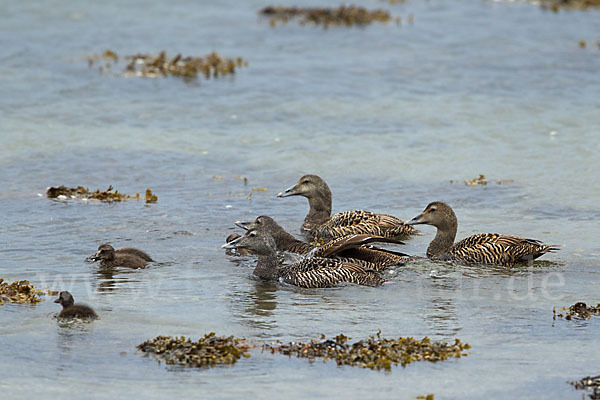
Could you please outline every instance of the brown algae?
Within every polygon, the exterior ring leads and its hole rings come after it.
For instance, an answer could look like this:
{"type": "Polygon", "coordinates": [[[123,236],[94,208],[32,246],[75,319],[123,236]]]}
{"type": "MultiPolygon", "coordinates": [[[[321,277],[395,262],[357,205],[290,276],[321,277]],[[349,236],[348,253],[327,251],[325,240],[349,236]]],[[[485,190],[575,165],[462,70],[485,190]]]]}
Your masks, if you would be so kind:
{"type": "Polygon", "coordinates": [[[542,8],[548,9],[557,12],[561,9],[578,10],[586,10],[600,7],[600,0],[540,0],[539,3],[542,8]]]}
{"type": "Polygon", "coordinates": [[[578,381],[569,381],[568,383],[574,386],[575,389],[580,390],[587,390],[593,392],[588,396],[593,400],[600,400],[600,375],[593,377],[589,376],[582,379],[578,381]]]}
{"type": "Polygon", "coordinates": [[[560,307],[558,314],[556,308],[553,309],[553,319],[556,319],[556,317],[563,318],[567,320],[577,319],[578,320],[582,320],[589,319],[593,316],[600,316],[600,302],[595,306],[589,306],[583,302],[578,302],[568,308],[560,307]]]}
{"type": "Polygon", "coordinates": [[[146,189],[145,195],[141,197],[138,191],[135,196],[132,196],[121,193],[116,190],[113,191],[113,186],[109,186],[107,190],[103,191],[99,189],[92,191],[82,186],[78,186],[75,188],[70,188],[62,185],[57,187],[49,187],[46,191],[46,195],[48,198],[69,199],[91,200],[105,202],[109,203],[127,200],[145,200],[146,203],[153,203],[157,202],[158,198],[150,189],[146,189]]]}
{"type": "Polygon", "coordinates": [[[35,304],[40,302],[41,300],[40,296],[44,294],[42,291],[35,288],[27,280],[17,281],[10,284],[1,278],[0,279],[0,305],[5,303],[28,304],[35,304]]]}
{"type": "Polygon", "coordinates": [[[466,356],[465,350],[469,350],[471,346],[456,339],[454,345],[444,342],[433,342],[427,337],[420,340],[410,337],[401,337],[397,339],[389,339],[381,338],[379,331],[376,336],[350,344],[349,337],[341,334],[332,339],[324,340],[325,336],[321,335],[321,341],[313,340],[309,343],[291,342],[286,344],[279,342],[262,345],[263,351],[277,352],[285,355],[306,358],[313,362],[316,358],[321,358],[325,361],[334,359],[338,366],[347,365],[379,370],[391,370],[392,365],[399,365],[403,366],[416,361],[427,361],[434,362],[466,356]]]}
{"type": "Polygon", "coordinates": [[[159,77],[174,76],[186,78],[195,78],[200,74],[204,75],[207,79],[211,77],[215,78],[226,75],[234,74],[237,68],[244,67],[248,65],[247,61],[240,57],[234,58],[222,57],[217,52],[213,52],[203,57],[183,57],[180,53],[172,58],[168,57],[164,50],[157,55],[145,54],[139,54],[127,56],[119,56],[113,51],[107,50],[101,54],[94,54],[87,57],[89,68],[104,61],[104,65],[98,66],[102,70],[107,69],[119,62],[120,58],[127,62],[124,73],[125,76],[149,77],[159,77]]]}
{"type": "Polygon", "coordinates": [[[343,5],[337,8],[317,8],[295,7],[269,6],[262,9],[259,14],[264,17],[269,18],[269,23],[273,27],[279,24],[285,24],[291,20],[298,20],[301,25],[321,25],[326,28],[330,26],[354,26],[352,25],[364,26],[376,22],[381,23],[396,22],[400,23],[400,19],[392,17],[387,10],[379,9],[369,10],[363,7],[351,5],[347,6],[343,5]]]}
{"type": "Polygon", "coordinates": [[[195,342],[190,339],[183,336],[179,337],[159,336],[151,340],[145,341],[136,347],[143,353],[153,354],[159,361],[162,360],[168,365],[173,365],[197,367],[213,367],[217,365],[231,365],[236,363],[242,356],[247,358],[251,355],[247,351],[250,347],[245,340],[232,337],[216,336],[214,332],[203,335],[204,337],[195,342]]]}
{"type": "MultiPolygon", "coordinates": [[[[478,185],[484,186],[488,184],[489,182],[484,174],[479,174],[479,176],[475,178],[467,180],[462,181],[464,184],[468,186],[480,186],[478,185]]],[[[501,179],[494,182],[498,185],[512,183],[515,181],[511,179],[501,179]]],[[[451,185],[452,184],[459,183],[462,182],[459,180],[450,180],[451,185]]]]}

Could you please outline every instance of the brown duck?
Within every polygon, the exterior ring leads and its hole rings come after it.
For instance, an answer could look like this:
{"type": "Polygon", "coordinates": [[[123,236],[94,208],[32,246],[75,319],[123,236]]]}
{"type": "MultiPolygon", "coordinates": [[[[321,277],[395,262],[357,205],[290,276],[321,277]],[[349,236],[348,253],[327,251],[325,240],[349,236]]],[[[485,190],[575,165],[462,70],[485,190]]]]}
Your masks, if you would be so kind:
{"type": "Polygon", "coordinates": [[[98,247],[97,254],[91,258],[95,261],[98,260],[103,267],[116,267],[120,266],[135,269],[146,268],[147,262],[151,262],[153,260],[144,252],[134,248],[126,248],[115,250],[110,244],[104,244],[98,247]]]}
{"type": "Polygon", "coordinates": [[[59,297],[53,302],[61,304],[63,308],[58,315],[59,318],[97,318],[98,316],[94,310],[90,307],[86,305],[80,304],[75,304],[73,296],[67,291],[61,291],[59,297]]]}
{"type": "Polygon", "coordinates": [[[559,250],[557,246],[543,244],[540,240],[528,239],[515,236],[492,233],[476,234],[454,243],[458,224],[455,213],[449,205],[443,202],[438,201],[430,203],[420,215],[407,222],[408,225],[423,224],[434,225],[437,229],[437,233],[427,250],[427,255],[430,259],[439,260],[448,260],[474,264],[492,264],[508,266],[530,262],[546,253],[559,250]]]}
{"type": "Polygon", "coordinates": [[[271,218],[267,216],[260,216],[251,222],[236,221],[236,225],[248,230],[254,229],[267,231],[273,238],[279,251],[286,251],[304,255],[308,254],[318,257],[335,257],[358,263],[366,262],[370,263],[369,267],[381,271],[393,266],[401,265],[414,259],[406,254],[366,245],[375,242],[404,244],[400,241],[392,238],[386,238],[373,235],[361,234],[348,235],[331,240],[320,246],[316,246],[297,239],[271,218]]]}
{"type": "Polygon", "coordinates": [[[328,241],[332,239],[351,234],[368,234],[390,238],[405,239],[411,235],[419,233],[419,231],[407,225],[401,220],[393,216],[384,214],[378,214],[362,210],[347,211],[331,215],[332,205],[332,195],[330,189],[323,179],[316,175],[303,175],[294,186],[278,194],[277,197],[302,196],[307,198],[310,207],[301,229],[317,241],[328,241]]]}
{"type": "Polygon", "coordinates": [[[285,283],[305,288],[322,288],[331,287],[343,282],[346,282],[369,286],[377,286],[384,282],[378,272],[363,265],[333,258],[307,257],[291,265],[281,265],[277,256],[277,247],[274,239],[267,231],[253,229],[246,232],[242,237],[222,246],[236,249],[243,248],[247,249],[258,257],[258,262],[253,274],[260,279],[268,281],[281,281],[285,283]]]}

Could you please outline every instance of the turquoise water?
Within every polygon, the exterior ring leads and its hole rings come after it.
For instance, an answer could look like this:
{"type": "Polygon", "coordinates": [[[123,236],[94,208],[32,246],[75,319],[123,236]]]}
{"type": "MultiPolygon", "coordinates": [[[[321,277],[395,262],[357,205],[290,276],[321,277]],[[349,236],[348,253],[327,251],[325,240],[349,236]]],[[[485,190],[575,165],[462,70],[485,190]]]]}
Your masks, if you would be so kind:
{"type": "MultiPolygon", "coordinates": [[[[482,1],[412,1],[399,5],[363,0],[361,6],[387,8],[398,17],[414,16],[414,24],[324,29],[290,24],[273,29],[256,15],[268,2],[108,2],[94,3],[5,1],[0,16],[0,183],[0,276],[8,281],[27,279],[40,288],[71,291],[77,300],[94,306],[102,318],[89,324],[58,324],[53,317],[59,310],[51,295],[35,306],[3,305],[0,309],[0,389],[7,398],[69,395],[75,398],[255,397],[268,398],[411,398],[433,392],[437,399],[581,398],[565,381],[597,373],[600,321],[552,321],[552,308],[583,301],[597,303],[600,256],[599,199],[600,65],[599,11],[550,13],[532,4],[482,1]],[[458,239],[480,231],[516,234],[563,246],[530,269],[510,270],[451,266],[424,261],[397,270],[382,288],[348,286],[323,290],[301,290],[252,280],[253,259],[227,257],[220,247],[236,220],[267,214],[296,234],[308,208],[303,198],[277,199],[275,194],[293,184],[304,173],[318,173],[331,185],[334,211],[362,208],[412,219],[431,201],[444,200],[453,206],[459,218],[458,239]],[[231,368],[171,370],[137,353],[134,346],[157,335],[183,335],[197,338],[207,332],[264,340],[303,340],[342,333],[359,340],[380,330],[385,337],[410,336],[447,340],[457,337],[473,346],[468,357],[436,364],[417,363],[385,373],[255,353],[231,368]],[[167,52],[201,56],[215,50],[224,56],[243,57],[250,63],[233,77],[216,80],[141,79],[118,77],[119,66],[104,74],[87,66],[86,56],[109,48],[120,54],[167,52]],[[116,189],[131,194],[150,188],[160,197],[156,205],[133,201],[110,205],[45,199],[45,187],[60,185],[116,189]],[[83,260],[103,243],[143,248],[158,261],[149,268],[106,275],[83,260]],[[473,187],[449,182],[474,178],[485,173],[489,185],[473,187]]],[[[424,235],[410,241],[401,251],[423,255],[435,228],[423,227],[424,235]]]]}

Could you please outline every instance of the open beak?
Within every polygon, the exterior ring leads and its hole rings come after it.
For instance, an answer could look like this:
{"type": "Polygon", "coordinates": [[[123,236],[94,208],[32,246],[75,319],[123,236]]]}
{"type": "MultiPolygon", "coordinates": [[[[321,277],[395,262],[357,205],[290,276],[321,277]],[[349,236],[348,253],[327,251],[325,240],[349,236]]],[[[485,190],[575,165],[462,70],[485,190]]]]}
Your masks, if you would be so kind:
{"type": "Polygon", "coordinates": [[[95,254],[90,256],[85,259],[86,262],[94,262],[98,260],[99,260],[99,258],[97,254],[95,254]]]}
{"type": "Polygon", "coordinates": [[[403,224],[407,225],[411,225],[424,224],[427,222],[422,221],[423,215],[422,213],[420,214],[409,221],[407,221],[403,224]]]}
{"type": "Polygon", "coordinates": [[[243,236],[241,237],[236,239],[232,241],[221,246],[221,248],[228,249],[236,249],[240,247],[236,244],[243,238],[243,236]]]}
{"type": "Polygon", "coordinates": [[[277,197],[287,197],[297,195],[300,193],[296,192],[296,185],[294,186],[289,188],[282,192],[277,193],[277,197]]]}
{"type": "Polygon", "coordinates": [[[252,222],[244,221],[235,221],[235,225],[247,231],[251,228],[249,227],[247,226],[253,223],[252,222]]]}

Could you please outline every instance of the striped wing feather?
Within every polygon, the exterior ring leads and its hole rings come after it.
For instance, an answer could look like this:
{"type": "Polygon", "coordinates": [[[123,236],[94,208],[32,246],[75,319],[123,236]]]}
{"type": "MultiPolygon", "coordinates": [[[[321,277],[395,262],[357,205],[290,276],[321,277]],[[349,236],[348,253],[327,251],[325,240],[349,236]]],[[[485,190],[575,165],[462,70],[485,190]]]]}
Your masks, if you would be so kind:
{"type": "Polygon", "coordinates": [[[317,240],[321,239],[325,241],[342,236],[354,234],[368,234],[391,238],[418,233],[419,231],[408,225],[404,225],[403,221],[393,216],[384,214],[376,214],[371,212],[359,210],[348,211],[335,214],[326,222],[316,229],[314,235],[317,240]]]}
{"type": "Polygon", "coordinates": [[[325,243],[317,249],[314,255],[321,257],[328,257],[332,255],[337,254],[345,250],[351,249],[366,244],[376,242],[386,243],[403,244],[405,243],[393,238],[389,238],[368,234],[352,234],[332,239],[325,243]]]}
{"type": "Polygon", "coordinates": [[[377,272],[369,269],[364,266],[350,262],[328,258],[311,257],[304,260],[289,267],[285,268],[281,275],[284,282],[292,284],[296,286],[307,288],[321,288],[330,287],[342,282],[356,283],[361,285],[376,286],[384,282],[377,272]]]}
{"type": "Polygon", "coordinates": [[[555,246],[546,245],[537,240],[523,238],[515,236],[492,233],[479,234],[468,237],[453,245],[449,252],[450,257],[454,259],[470,263],[495,264],[510,266],[515,264],[528,262],[537,258],[544,254],[559,249],[555,246]]]}

